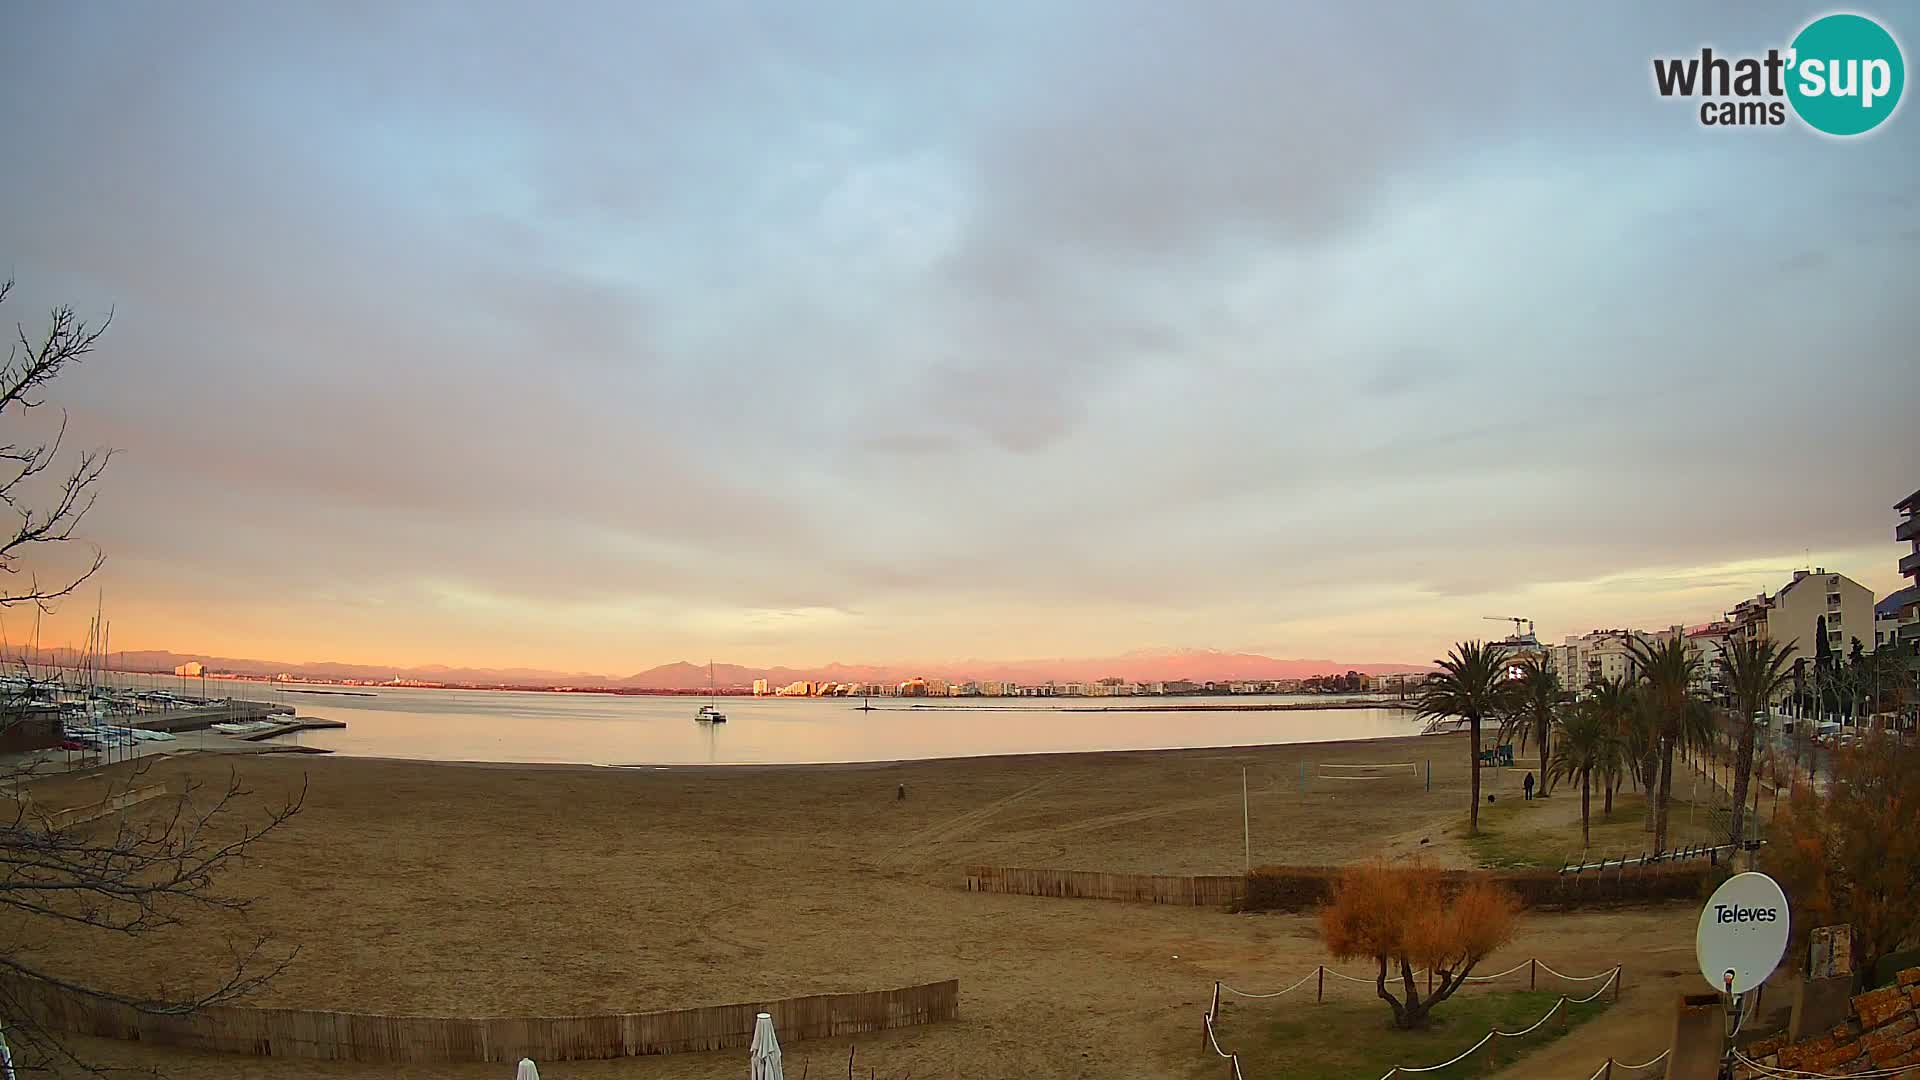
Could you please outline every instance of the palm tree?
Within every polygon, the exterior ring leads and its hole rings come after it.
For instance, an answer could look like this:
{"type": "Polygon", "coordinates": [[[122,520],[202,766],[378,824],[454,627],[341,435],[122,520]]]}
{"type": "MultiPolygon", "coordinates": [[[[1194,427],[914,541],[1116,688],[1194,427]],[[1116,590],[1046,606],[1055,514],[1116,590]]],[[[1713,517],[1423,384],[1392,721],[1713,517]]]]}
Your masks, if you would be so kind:
{"type": "MultiPolygon", "coordinates": [[[[1677,635],[1650,645],[1638,638],[1630,638],[1627,643],[1643,682],[1643,693],[1656,724],[1659,785],[1655,798],[1654,825],[1654,850],[1656,854],[1666,850],[1674,755],[1677,748],[1691,741],[1700,718],[1690,691],[1699,671],[1700,661],[1683,637],[1677,635]]],[[[1707,731],[1711,731],[1711,719],[1706,718],[1707,731]]]]}
{"type": "Polygon", "coordinates": [[[1631,772],[1638,781],[1642,762],[1647,758],[1646,748],[1652,743],[1636,722],[1644,714],[1637,706],[1634,686],[1622,680],[1595,681],[1588,689],[1588,699],[1583,705],[1600,715],[1614,734],[1618,748],[1620,760],[1605,780],[1603,815],[1611,816],[1614,794],[1625,775],[1631,772]]]}
{"type": "Polygon", "coordinates": [[[1513,699],[1509,711],[1501,720],[1500,738],[1503,743],[1517,735],[1523,749],[1530,737],[1538,743],[1539,775],[1543,797],[1549,781],[1549,748],[1557,714],[1571,699],[1543,653],[1528,653],[1521,656],[1516,667],[1518,675],[1513,684],[1513,699]]]}
{"type": "Polygon", "coordinates": [[[1733,702],[1738,745],[1734,783],[1730,843],[1737,845],[1742,841],[1743,815],[1753,763],[1756,739],[1755,719],[1791,681],[1793,645],[1779,646],[1769,639],[1762,637],[1733,643],[1717,657],[1716,664],[1721,680],[1733,702]]]}
{"type": "Polygon", "coordinates": [[[1505,715],[1511,688],[1505,648],[1498,644],[1467,641],[1455,645],[1446,658],[1434,661],[1440,670],[1421,688],[1418,704],[1418,716],[1434,718],[1455,717],[1467,719],[1470,729],[1471,799],[1469,832],[1476,835],[1480,798],[1480,749],[1483,719],[1505,715]]]}
{"type": "Polygon", "coordinates": [[[1659,720],[1643,685],[1636,682],[1631,685],[1627,733],[1635,782],[1643,796],[1644,818],[1643,830],[1650,833],[1654,830],[1661,743],[1659,720]]]}
{"type": "Polygon", "coordinates": [[[1619,770],[1623,744],[1613,717],[1593,699],[1571,709],[1563,710],[1556,719],[1557,733],[1548,774],[1555,777],[1578,777],[1581,784],[1581,806],[1583,833],[1583,847],[1590,847],[1590,790],[1592,777],[1599,774],[1604,784],[1610,783],[1619,770]]]}

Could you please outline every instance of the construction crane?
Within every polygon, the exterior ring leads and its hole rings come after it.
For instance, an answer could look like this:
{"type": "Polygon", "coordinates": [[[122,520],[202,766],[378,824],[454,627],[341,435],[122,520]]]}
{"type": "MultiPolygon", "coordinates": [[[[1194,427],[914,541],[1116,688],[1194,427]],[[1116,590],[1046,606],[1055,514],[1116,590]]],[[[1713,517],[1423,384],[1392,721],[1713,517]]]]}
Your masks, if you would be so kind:
{"type": "Polygon", "coordinates": [[[1483,620],[1509,622],[1513,623],[1513,631],[1512,638],[1522,638],[1522,623],[1526,626],[1524,636],[1532,637],[1534,633],[1534,625],[1533,620],[1522,617],[1490,617],[1483,617],[1483,620]]]}

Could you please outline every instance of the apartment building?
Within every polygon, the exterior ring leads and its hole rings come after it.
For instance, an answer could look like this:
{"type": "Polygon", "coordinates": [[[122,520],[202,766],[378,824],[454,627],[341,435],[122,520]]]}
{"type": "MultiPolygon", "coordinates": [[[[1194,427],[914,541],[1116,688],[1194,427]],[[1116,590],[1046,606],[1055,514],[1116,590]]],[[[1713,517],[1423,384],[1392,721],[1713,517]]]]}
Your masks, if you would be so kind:
{"type": "Polygon", "coordinates": [[[1844,575],[1818,569],[1794,571],[1792,579],[1771,597],[1763,594],[1736,606],[1728,615],[1735,628],[1731,640],[1739,641],[1764,636],[1783,646],[1793,645],[1796,656],[1813,657],[1818,651],[1818,631],[1824,621],[1828,647],[1839,653],[1847,653],[1851,639],[1859,637],[1864,647],[1873,640],[1875,606],[1872,591],[1844,575]]]}
{"type": "Polygon", "coordinates": [[[1895,510],[1903,515],[1903,519],[1897,526],[1895,532],[1896,540],[1910,543],[1911,551],[1899,561],[1898,568],[1901,575],[1908,578],[1911,583],[1900,614],[1899,639],[1912,655],[1920,655],[1920,491],[1916,491],[1894,506],[1895,510]]]}
{"type": "Polygon", "coordinates": [[[1901,629],[1913,621],[1916,615],[1909,612],[1920,604],[1920,586],[1910,586],[1889,595],[1878,602],[1875,607],[1874,638],[1871,647],[1874,652],[1885,647],[1899,647],[1901,629]]]}
{"type": "Polygon", "coordinates": [[[1633,669],[1630,641],[1652,642],[1652,637],[1644,632],[1630,629],[1593,630],[1583,635],[1566,637],[1563,644],[1546,647],[1549,665],[1565,688],[1578,691],[1595,683],[1629,678],[1633,669]]]}
{"type": "Polygon", "coordinates": [[[1711,694],[1717,689],[1719,661],[1733,640],[1734,624],[1726,621],[1717,621],[1689,630],[1686,635],[1690,650],[1698,661],[1696,674],[1692,689],[1698,693],[1711,694]]]}

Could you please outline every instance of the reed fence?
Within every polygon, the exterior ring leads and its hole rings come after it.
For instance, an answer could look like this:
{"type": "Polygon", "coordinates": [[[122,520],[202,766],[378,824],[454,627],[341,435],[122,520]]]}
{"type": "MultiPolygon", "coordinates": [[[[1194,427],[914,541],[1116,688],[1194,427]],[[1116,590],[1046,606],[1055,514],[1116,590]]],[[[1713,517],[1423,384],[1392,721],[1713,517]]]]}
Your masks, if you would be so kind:
{"type": "MultiPolygon", "coordinates": [[[[1256,867],[1247,874],[1182,876],[1123,874],[1073,870],[972,866],[965,871],[966,891],[1075,899],[1090,899],[1222,908],[1243,911],[1308,911],[1329,900],[1343,868],[1270,866],[1256,867]]],[[[1580,909],[1698,899],[1707,865],[1647,864],[1612,867],[1608,872],[1582,875],[1543,869],[1441,870],[1442,880],[1453,885],[1479,879],[1511,887],[1526,908],[1580,909]]]]}
{"type": "Polygon", "coordinates": [[[1126,874],[1086,871],[975,866],[966,870],[967,891],[1080,899],[1096,899],[1206,907],[1229,907],[1238,903],[1246,890],[1245,875],[1204,875],[1182,876],[1126,874]]]}
{"type": "Polygon", "coordinates": [[[6,993],[38,1024],[53,1030],[195,1049],[269,1057],[396,1063],[511,1061],[527,1056],[538,1061],[586,1060],[737,1048],[750,1044],[757,1013],[769,1012],[783,1041],[826,1038],[950,1020],[958,1016],[958,979],[890,990],[805,996],[772,1001],[651,1012],[570,1017],[465,1018],[379,1015],[218,1005],[184,1015],[158,1015],[37,980],[16,976],[6,979],[6,993]]]}

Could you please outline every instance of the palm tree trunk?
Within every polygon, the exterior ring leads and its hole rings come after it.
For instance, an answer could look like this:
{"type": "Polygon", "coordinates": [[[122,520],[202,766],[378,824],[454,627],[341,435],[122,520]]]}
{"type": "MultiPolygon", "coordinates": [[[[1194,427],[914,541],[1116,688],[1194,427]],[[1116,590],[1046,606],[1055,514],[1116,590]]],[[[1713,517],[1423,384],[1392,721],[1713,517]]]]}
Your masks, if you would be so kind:
{"type": "Polygon", "coordinates": [[[1752,719],[1755,710],[1747,708],[1743,710],[1744,718],[1740,735],[1732,795],[1733,801],[1729,844],[1739,845],[1743,836],[1743,813],[1753,767],[1757,732],[1752,719]]]}
{"type": "Polygon", "coordinates": [[[1604,800],[1603,815],[1610,817],[1613,807],[1614,794],[1619,782],[1617,778],[1610,779],[1603,777],[1603,788],[1604,800]]]}
{"type": "Polygon", "coordinates": [[[1583,858],[1585,849],[1591,847],[1590,834],[1590,770],[1582,769],[1582,813],[1583,835],[1583,858]]]}
{"type": "Polygon", "coordinates": [[[1662,763],[1655,816],[1654,854],[1659,854],[1665,850],[1668,833],[1669,815],[1675,748],[1671,737],[1664,736],[1660,739],[1662,763]]]}
{"type": "Polygon", "coordinates": [[[1477,715],[1470,716],[1471,796],[1469,835],[1477,835],[1481,787],[1480,742],[1481,744],[1481,718],[1477,715]]]}
{"type": "Polygon", "coordinates": [[[1656,803],[1655,794],[1657,785],[1659,754],[1659,741],[1657,737],[1650,746],[1643,762],[1643,768],[1638,780],[1645,799],[1643,831],[1654,832],[1656,803]]]}
{"type": "Polygon", "coordinates": [[[1550,728],[1543,726],[1539,731],[1539,770],[1537,775],[1540,781],[1541,797],[1545,797],[1549,781],[1548,763],[1549,751],[1550,728]]]}

